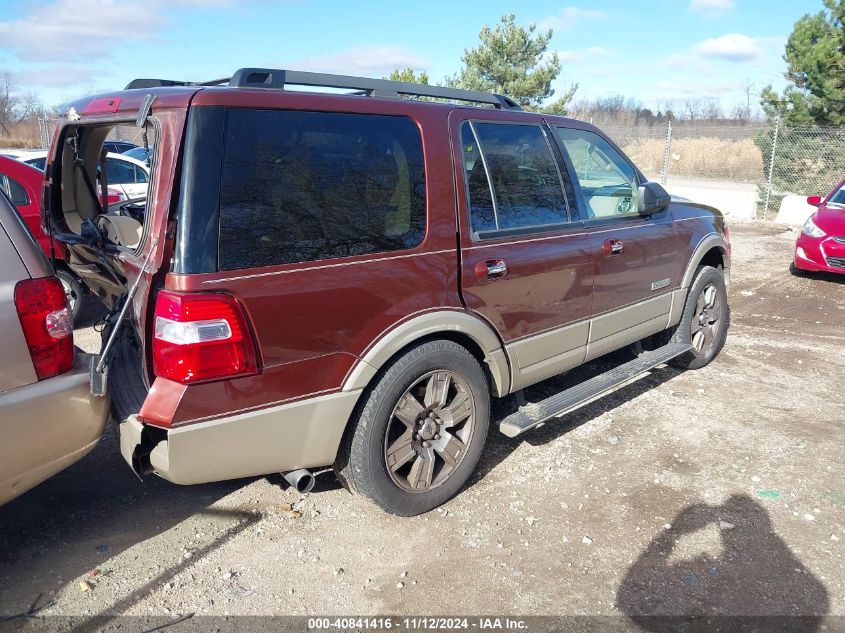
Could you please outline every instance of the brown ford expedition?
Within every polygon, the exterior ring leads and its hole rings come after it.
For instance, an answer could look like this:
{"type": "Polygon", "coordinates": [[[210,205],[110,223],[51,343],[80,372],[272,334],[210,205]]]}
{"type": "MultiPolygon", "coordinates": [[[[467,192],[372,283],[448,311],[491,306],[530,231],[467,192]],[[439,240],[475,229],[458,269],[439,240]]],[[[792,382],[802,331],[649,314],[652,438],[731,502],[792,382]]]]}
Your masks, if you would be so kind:
{"type": "Polygon", "coordinates": [[[523,111],[507,96],[362,78],[268,69],[241,69],[228,79],[204,84],[145,79],[133,81],[125,90],[77,101],[57,127],[47,171],[44,224],[68,248],[70,266],[111,308],[98,383],[108,378],[124,458],[138,474],[154,473],[180,485],[281,472],[301,490],[313,485],[312,469],[333,465],[344,484],[390,512],[407,516],[430,510],[456,494],[468,479],[484,447],[490,421],[490,401],[634,343],[633,360],[542,401],[530,403],[498,423],[499,431],[515,437],[666,363],[695,370],[717,356],[727,337],[730,248],[725,221],[718,210],[671,196],[645,176],[601,130],[580,121],[523,111]],[[96,191],[105,187],[102,144],[114,127],[138,125],[150,150],[151,180],[148,200],[102,209],[96,191]]]}

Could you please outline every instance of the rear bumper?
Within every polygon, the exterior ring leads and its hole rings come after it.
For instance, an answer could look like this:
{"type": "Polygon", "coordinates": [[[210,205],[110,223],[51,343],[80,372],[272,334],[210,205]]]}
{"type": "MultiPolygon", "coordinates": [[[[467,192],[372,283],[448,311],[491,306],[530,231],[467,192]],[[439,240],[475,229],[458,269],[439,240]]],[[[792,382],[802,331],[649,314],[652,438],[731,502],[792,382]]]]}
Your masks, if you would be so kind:
{"type": "Polygon", "coordinates": [[[206,422],[197,423],[171,429],[163,429],[143,424],[135,415],[119,424],[120,446],[123,457],[139,474],[154,472],[168,481],[179,484],[193,484],[262,475],[277,472],[330,465],[335,460],[342,436],[361,391],[340,392],[206,422]]]}
{"type": "Polygon", "coordinates": [[[89,452],[101,438],[108,415],[109,397],[96,398],[90,395],[88,368],[90,355],[78,353],[72,370],[64,374],[0,394],[0,427],[3,433],[3,441],[0,447],[0,504],[5,503],[77,461],[89,452]]]}

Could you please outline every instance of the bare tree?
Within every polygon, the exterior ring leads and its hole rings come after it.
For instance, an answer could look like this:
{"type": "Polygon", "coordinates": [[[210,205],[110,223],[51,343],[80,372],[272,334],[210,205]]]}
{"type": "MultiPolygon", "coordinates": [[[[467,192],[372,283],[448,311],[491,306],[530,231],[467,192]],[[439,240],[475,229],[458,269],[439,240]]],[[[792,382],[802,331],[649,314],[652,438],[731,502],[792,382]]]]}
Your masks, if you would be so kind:
{"type": "Polygon", "coordinates": [[[17,108],[17,98],[12,94],[11,79],[9,73],[3,73],[0,77],[0,128],[6,135],[10,134],[9,127],[14,121],[15,115],[17,108]]]}
{"type": "Polygon", "coordinates": [[[36,95],[32,92],[21,95],[16,93],[9,72],[0,74],[0,130],[7,135],[11,135],[10,126],[35,116],[41,112],[42,106],[36,95]]]}
{"type": "Polygon", "coordinates": [[[686,119],[691,123],[701,118],[704,112],[704,105],[701,99],[697,98],[687,98],[683,106],[684,118],[686,119]]]}
{"type": "Polygon", "coordinates": [[[717,99],[712,99],[707,101],[702,110],[703,118],[710,122],[716,122],[723,119],[723,112],[720,104],[717,99]]]}
{"type": "Polygon", "coordinates": [[[742,123],[746,123],[752,119],[752,97],[755,93],[755,87],[753,82],[748,78],[744,84],[745,102],[735,104],[731,112],[731,117],[737,121],[742,123]]]}

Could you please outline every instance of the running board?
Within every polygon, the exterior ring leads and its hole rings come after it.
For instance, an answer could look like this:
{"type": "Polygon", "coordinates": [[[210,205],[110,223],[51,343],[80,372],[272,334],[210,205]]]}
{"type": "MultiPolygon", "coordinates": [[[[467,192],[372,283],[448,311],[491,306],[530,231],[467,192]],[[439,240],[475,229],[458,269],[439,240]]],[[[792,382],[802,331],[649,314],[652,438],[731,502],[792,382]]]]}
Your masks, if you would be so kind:
{"type": "Polygon", "coordinates": [[[542,401],[523,406],[500,422],[499,431],[509,437],[515,437],[544,423],[554,417],[568,413],[608,393],[641,377],[654,368],[692,350],[692,345],[685,343],[671,343],[655,350],[644,353],[633,360],[554,395],[542,401]]]}

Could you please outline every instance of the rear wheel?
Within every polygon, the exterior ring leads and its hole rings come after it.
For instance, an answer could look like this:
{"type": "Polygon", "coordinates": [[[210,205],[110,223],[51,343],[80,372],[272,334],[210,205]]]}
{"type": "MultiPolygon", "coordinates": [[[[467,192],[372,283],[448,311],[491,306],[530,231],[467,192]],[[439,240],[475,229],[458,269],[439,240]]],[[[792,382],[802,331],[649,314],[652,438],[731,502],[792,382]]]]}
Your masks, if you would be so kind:
{"type": "Polygon", "coordinates": [[[690,288],[681,319],[674,336],[675,341],[691,343],[694,349],[671,362],[673,365],[688,369],[698,369],[710,363],[719,353],[725,344],[729,322],[729,310],[726,288],[722,271],[709,266],[703,266],[699,270],[690,288]]]}
{"type": "Polygon", "coordinates": [[[483,371],[477,360],[463,347],[450,341],[431,341],[418,346],[392,363],[369,392],[365,394],[356,425],[348,434],[336,468],[339,477],[350,490],[366,497],[388,512],[404,516],[416,515],[439,506],[457,493],[472,473],[485,443],[489,424],[489,389],[483,371]]]}
{"type": "Polygon", "coordinates": [[[84,294],[84,290],[80,281],[70,271],[63,269],[58,269],[55,274],[61,283],[66,295],[73,320],[75,321],[80,311],[84,294]]]}

